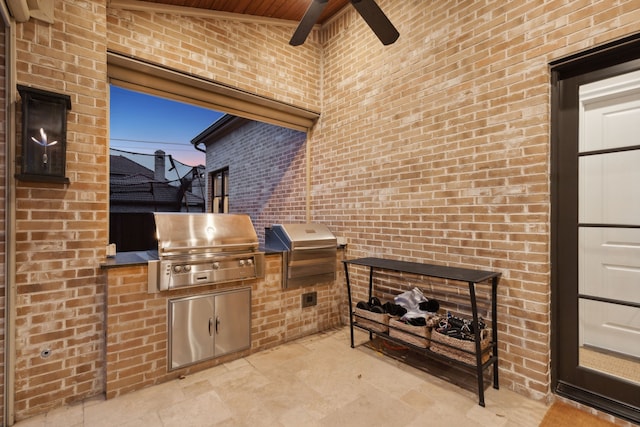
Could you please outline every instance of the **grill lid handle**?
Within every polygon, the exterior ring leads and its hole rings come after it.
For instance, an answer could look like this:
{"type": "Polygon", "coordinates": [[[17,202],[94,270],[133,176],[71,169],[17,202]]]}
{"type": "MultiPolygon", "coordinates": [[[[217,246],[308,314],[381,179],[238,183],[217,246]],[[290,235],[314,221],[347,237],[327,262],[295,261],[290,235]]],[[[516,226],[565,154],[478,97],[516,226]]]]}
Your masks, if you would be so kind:
{"type": "Polygon", "coordinates": [[[225,249],[231,249],[235,251],[250,249],[255,249],[259,246],[253,243],[251,244],[240,245],[236,244],[221,244],[213,246],[204,245],[194,246],[182,246],[162,247],[161,250],[163,254],[183,254],[192,253],[197,251],[202,252],[202,251],[211,252],[212,247],[217,251],[222,251],[225,249]]]}

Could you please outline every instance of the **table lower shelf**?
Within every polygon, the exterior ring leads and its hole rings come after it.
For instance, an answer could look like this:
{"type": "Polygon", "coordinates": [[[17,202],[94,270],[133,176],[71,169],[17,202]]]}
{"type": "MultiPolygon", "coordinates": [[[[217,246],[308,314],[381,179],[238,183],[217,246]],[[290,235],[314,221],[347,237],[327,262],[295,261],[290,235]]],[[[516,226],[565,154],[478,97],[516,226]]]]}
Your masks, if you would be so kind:
{"type": "MultiPolygon", "coordinates": [[[[414,352],[429,358],[468,372],[476,374],[476,380],[478,387],[479,406],[485,407],[484,398],[484,383],[483,372],[493,366],[494,370],[493,381],[493,388],[499,389],[497,370],[497,366],[498,358],[494,354],[490,354],[486,361],[485,361],[478,366],[476,363],[471,364],[463,361],[454,359],[444,354],[435,352],[428,348],[424,348],[390,335],[389,332],[382,332],[371,329],[356,322],[352,322],[351,329],[351,347],[355,348],[353,328],[356,328],[368,332],[370,336],[370,340],[375,336],[387,341],[400,345],[414,352]]],[[[490,353],[494,347],[492,342],[482,353],[490,353]]]]}
{"type": "MultiPolygon", "coordinates": [[[[370,332],[370,341],[374,334],[382,338],[402,345],[429,358],[445,361],[452,366],[457,366],[475,371],[478,391],[479,405],[484,407],[484,372],[489,366],[493,367],[493,388],[498,389],[498,385],[497,286],[501,273],[497,272],[404,261],[371,257],[343,261],[347,289],[351,340],[351,346],[354,347],[354,327],[370,332]],[[464,351],[449,357],[443,354],[434,352],[393,337],[383,329],[375,331],[359,325],[354,322],[355,313],[351,311],[353,306],[351,282],[349,272],[349,265],[353,265],[368,268],[369,277],[368,284],[368,296],[369,300],[376,294],[374,282],[374,270],[384,271],[393,275],[406,273],[412,276],[430,277],[443,280],[442,286],[450,286],[449,282],[464,283],[468,285],[468,301],[472,323],[475,327],[473,351],[470,351],[468,345],[461,346],[464,351]],[[490,323],[492,326],[490,344],[487,351],[484,346],[487,338],[482,331],[477,328],[479,324],[478,303],[476,296],[476,287],[482,284],[490,285],[489,298],[483,297],[487,311],[491,313],[490,323]],[[472,362],[468,364],[459,360],[463,358],[472,362]],[[486,351],[489,356],[487,360],[482,360],[486,351]]],[[[435,340],[440,344],[445,345],[450,344],[446,348],[455,348],[450,340],[454,337],[448,337],[435,340]]],[[[417,342],[424,344],[424,337],[417,336],[417,342]]],[[[385,284],[385,292],[389,293],[388,284],[385,284]]],[[[461,289],[453,288],[457,295],[461,289]]],[[[414,340],[411,334],[408,339],[414,340]]],[[[360,317],[369,317],[369,315],[364,315],[360,317]]]]}

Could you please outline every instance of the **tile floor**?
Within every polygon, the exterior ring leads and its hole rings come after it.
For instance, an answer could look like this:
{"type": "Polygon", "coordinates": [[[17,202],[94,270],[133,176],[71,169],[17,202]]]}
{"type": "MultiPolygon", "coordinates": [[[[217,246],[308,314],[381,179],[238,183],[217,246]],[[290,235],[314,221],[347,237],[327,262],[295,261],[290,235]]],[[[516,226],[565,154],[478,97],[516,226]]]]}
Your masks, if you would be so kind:
{"type": "MultiPolygon", "coordinates": [[[[538,426],[547,409],[544,403],[531,400],[506,389],[496,390],[489,386],[485,394],[486,408],[479,407],[473,387],[460,387],[389,357],[365,345],[357,345],[354,350],[349,347],[349,328],[340,328],[311,336],[176,380],[108,400],[95,398],[17,423],[18,427],[84,427],[227,426],[340,426],[357,427],[480,426],[538,426]]],[[[366,333],[357,332],[355,344],[367,342],[366,333]]]]}

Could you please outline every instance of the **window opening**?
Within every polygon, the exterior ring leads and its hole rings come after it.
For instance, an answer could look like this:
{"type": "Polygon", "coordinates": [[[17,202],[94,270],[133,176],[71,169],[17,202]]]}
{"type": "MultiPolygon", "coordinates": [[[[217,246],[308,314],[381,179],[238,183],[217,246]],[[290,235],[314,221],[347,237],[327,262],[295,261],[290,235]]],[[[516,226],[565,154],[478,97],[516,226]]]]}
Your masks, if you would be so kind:
{"type": "Polygon", "coordinates": [[[112,85],[110,89],[110,172],[109,242],[116,244],[117,250],[122,252],[154,249],[156,245],[153,212],[206,212],[205,168],[203,164],[206,157],[190,143],[190,139],[219,119],[222,113],[196,106],[140,92],[131,91],[112,85]]]}
{"type": "Polygon", "coordinates": [[[211,173],[211,186],[212,190],[211,209],[211,213],[229,213],[229,187],[228,183],[229,175],[229,168],[224,168],[211,173]]]}

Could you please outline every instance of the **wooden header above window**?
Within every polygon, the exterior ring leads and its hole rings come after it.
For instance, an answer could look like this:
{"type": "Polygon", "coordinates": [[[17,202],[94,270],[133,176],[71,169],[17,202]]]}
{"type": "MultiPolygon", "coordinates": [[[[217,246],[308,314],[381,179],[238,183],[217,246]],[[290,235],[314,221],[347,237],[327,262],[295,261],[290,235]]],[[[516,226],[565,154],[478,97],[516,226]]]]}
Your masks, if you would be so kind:
{"type": "Polygon", "coordinates": [[[107,56],[108,62],[108,74],[110,83],[125,88],[204,107],[236,116],[306,132],[312,127],[319,117],[320,113],[298,107],[271,99],[226,85],[116,53],[110,51],[107,56]]]}

